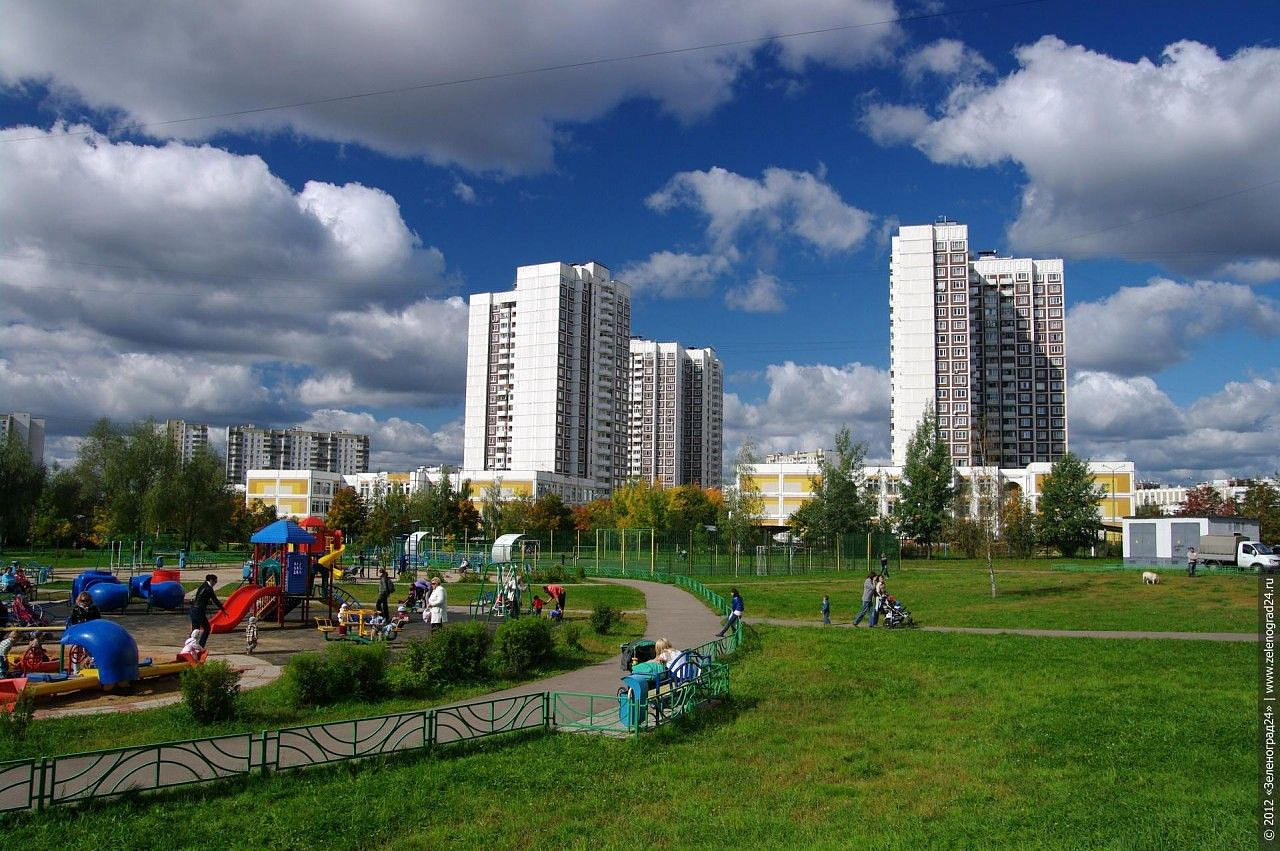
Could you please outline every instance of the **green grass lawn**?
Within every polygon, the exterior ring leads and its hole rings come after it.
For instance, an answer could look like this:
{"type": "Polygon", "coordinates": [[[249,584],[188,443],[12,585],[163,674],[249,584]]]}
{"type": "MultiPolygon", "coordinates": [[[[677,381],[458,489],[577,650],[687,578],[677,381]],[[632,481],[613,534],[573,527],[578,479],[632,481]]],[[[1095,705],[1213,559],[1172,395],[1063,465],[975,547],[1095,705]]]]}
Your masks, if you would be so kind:
{"type": "MultiPolygon", "coordinates": [[[[988,572],[978,565],[931,567],[915,561],[901,570],[893,570],[888,581],[888,592],[901,600],[921,625],[1022,628],[1232,632],[1252,632],[1257,630],[1257,579],[1248,576],[1208,575],[1191,578],[1175,571],[1163,572],[1161,586],[1143,586],[1139,572],[1070,572],[1047,569],[997,569],[997,598],[991,599],[988,572]]],[[[707,586],[727,597],[735,584],[744,597],[747,617],[769,617],[819,622],[821,596],[830,594],[833,622],[849,623],[859,609],[864,573],[841,572],[789,577],[745,577],[707,581],[707,586]]]]}
{"type": "Polygon", "coordinates": [[[527,737],[426,757],[249,780],[224,787],[83,810],[59,810],[7,819],[0,834],[9,844],[113,847],[310,847],[835,848],[1230,848],[1252,846],[1255,814],[1254,647],[1232,644],[804,630],[765,627],[732,668],[733,699],[696,721],[632,741],[566,734],[527,737]]]}

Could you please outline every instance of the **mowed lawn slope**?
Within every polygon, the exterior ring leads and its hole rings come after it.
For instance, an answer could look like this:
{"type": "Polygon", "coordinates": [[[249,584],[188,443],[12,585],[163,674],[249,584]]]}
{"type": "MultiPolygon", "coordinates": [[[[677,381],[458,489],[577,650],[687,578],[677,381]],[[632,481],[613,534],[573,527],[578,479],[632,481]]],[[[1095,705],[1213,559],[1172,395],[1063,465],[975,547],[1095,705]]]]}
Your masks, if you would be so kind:
{"type": "MultiPolygon", "coordinates": [[[[1144,586],[1137,571],[1073,572],[1044,569],[1002,569],[997,572],[997,597],[992,598],[987,570],[977,566],[932,568],[913,563],[908,569],[891,571],[887,591],[901,600],[922,625],[1017,628],[1221,632],[1256,632],[1258,577],[1223,574],[1186,577],[1185,572],[1163,571],[1161,585],[1144,586]]],[[[725,596],[735,584],[744,596],[747,617],[769,617],[820,622],[819,606],[824,593],[831,596],[833,622],[850,623],[859,608],[864,573],[841,572],[787,577],[716,578],[707,585],[725,596]]]]}
{"type": "Polygon", "coordinates": [[[733,699],[686,728],[675,727],[632,741],[563,733],[495,743],[466,753],[280,776],[231,787],[87,810],[50,812],[4,821],[2,839],[23,846],[356,848],[521,847],[574,848],[698,847],[1229,848],[1252,844],[1255,815],[1255,646],[1229,643],[1076,639],[761,627],[732,667],[733,699]]]}

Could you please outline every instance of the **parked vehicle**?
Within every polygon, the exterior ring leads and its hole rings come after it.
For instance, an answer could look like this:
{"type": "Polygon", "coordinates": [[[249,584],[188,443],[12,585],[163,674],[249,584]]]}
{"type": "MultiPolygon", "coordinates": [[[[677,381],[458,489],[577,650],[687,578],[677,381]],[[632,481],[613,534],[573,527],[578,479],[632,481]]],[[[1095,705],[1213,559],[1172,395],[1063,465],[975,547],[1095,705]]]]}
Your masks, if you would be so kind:
{"type": "Polygon", "coordinates": [[[1227,565],[1264,572],[1272,572],[1280,568],[1280,555],[1266,544],[1259,541],[1250,540],[1238,535],[1202,535],[1197,553],[1201,563],[1227,565]]]}

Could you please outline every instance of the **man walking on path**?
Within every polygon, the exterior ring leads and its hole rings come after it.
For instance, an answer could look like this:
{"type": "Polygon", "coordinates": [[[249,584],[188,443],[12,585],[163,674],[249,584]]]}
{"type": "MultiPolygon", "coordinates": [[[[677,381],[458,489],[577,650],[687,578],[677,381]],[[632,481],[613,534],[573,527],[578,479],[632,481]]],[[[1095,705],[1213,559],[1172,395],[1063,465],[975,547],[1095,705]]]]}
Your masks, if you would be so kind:
{"type": "Polygon", "coordinates": [[[390,577],[385,567],[379,574],[379,595],[376,601],[376,608],[385,620],[390,620],[388,604],[388,600],[395,587],[394,581],[390,577]]]}
{"type": "Polygon", "coordinates": [[[877,624],[877,613],[872,601],[875,595],[875,574],[870,572],[864,582],[862,597],[862,606],[853,623],[855,627],[859,625],[863,617],[870,613],[870,625],[873,629],[877,624]]]}
{"type": "Polygon", "coordinates": [[[202,648],[206,646],[207,640],[211,631],[211,627],[208,617],[208,608],[210,604],[216,606],[219,611],[224,611],[222,604],[218,599],[214,587],[218,577],[214,574],[208,574],[195,593],[190,610],[190,619],[193,630],[200,630],[199,643],[202,648]]]}
{"type": "Polygon", "coordinates": [[[722,628],[717,634],[718,637],[722,637],[741,620],[744,609],[743,600],[736,587],[731,589],[731,611],[722,628]]]}

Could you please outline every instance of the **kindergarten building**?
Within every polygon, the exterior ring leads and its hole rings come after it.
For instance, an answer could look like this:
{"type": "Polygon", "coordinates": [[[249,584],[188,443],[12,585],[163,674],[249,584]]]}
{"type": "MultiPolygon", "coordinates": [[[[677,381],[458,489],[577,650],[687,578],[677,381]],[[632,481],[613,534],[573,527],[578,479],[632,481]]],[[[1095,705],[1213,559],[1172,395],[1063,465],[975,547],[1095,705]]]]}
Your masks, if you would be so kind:
{"type": "MultiPolygon", "coordinates": [[[[749,482],[738,482],[739,486],[750,484],[760,491],[764,506],[761,526],[788,527],[791,517],[799,507],[813,498],[813,486],[820,478],[820,464],[825,456],[824,449],[802,452],[769,455],[764,462],[749,469],[749,482]]],[[[1136,473],[1133,461],[1089,461],[1088,466],[1095,483],[1103,489],[1098,504],[1099,515],[1105,525],[1119,533],[1121,519],[1135,513],[1136,473]]],[[[975,480],[998,493],[1006,495],[1017,493],[1029,500],[1032,510],[1036,510],[1043,483],[1053,465],[1037,461],[1024,467],[1008,468],[960,466],[955,468],[955,480],[975,480]]],[[[899,495],[903,476],[901,466],[866,466],[861,471],[875,497],[878,517],[890,517],[899,495]]],[[[972,494],[970,510],[975,517],[978,512],[978,488],[969,488],[972,494]]]]}

